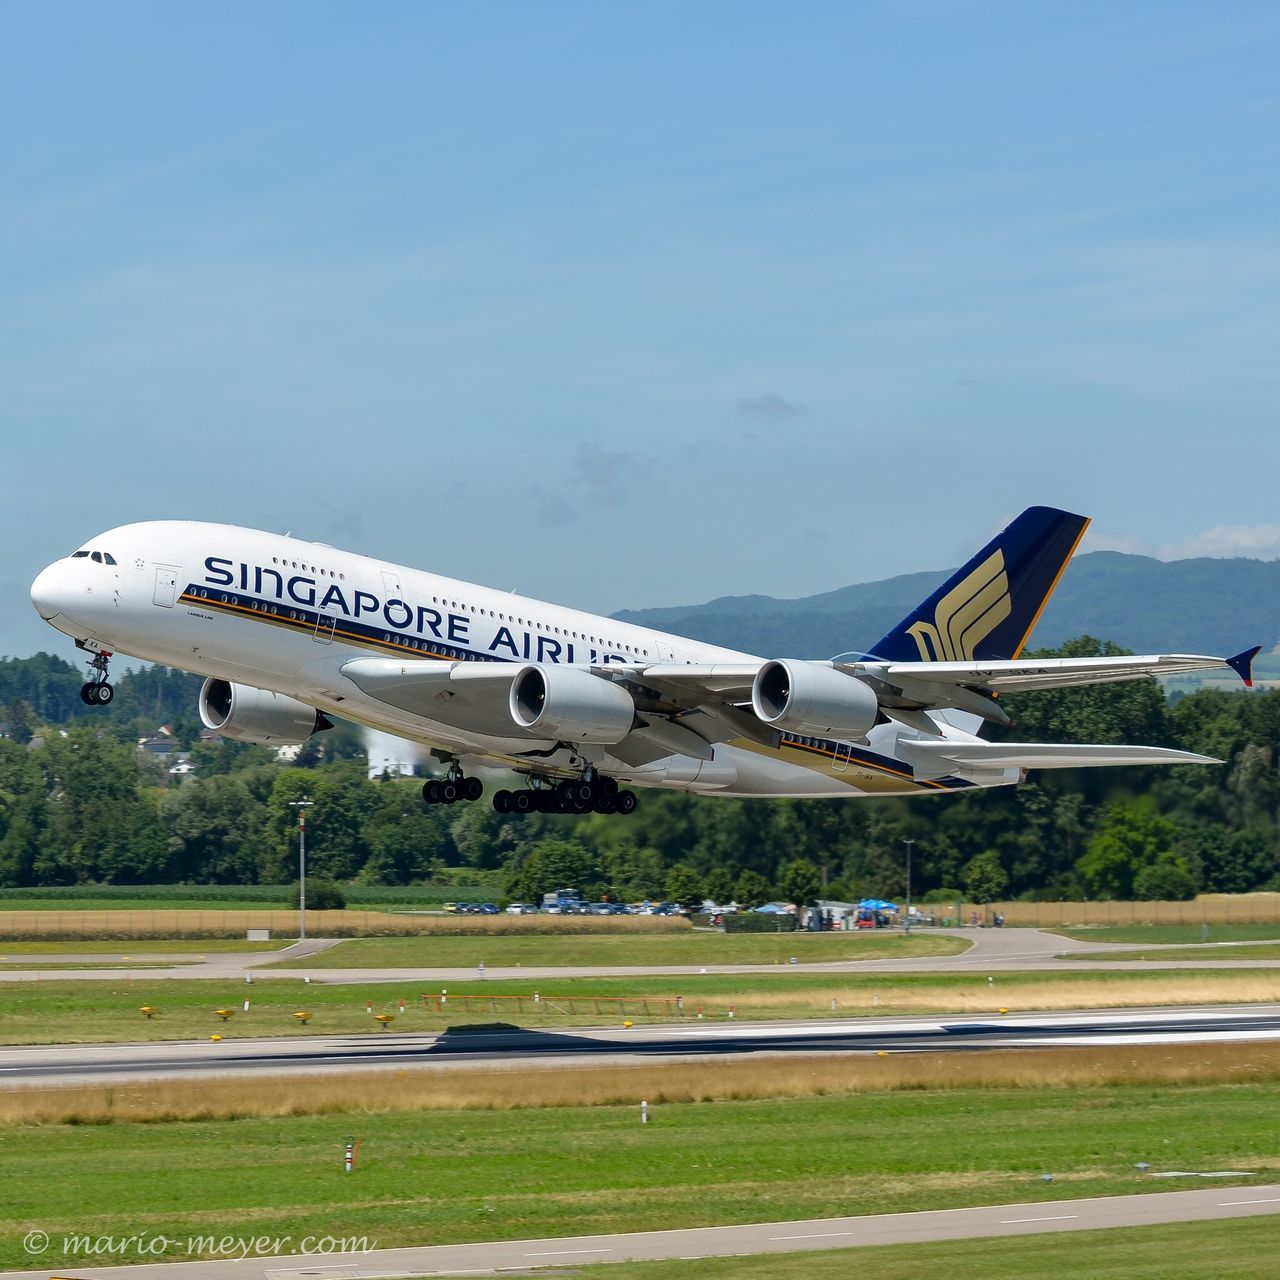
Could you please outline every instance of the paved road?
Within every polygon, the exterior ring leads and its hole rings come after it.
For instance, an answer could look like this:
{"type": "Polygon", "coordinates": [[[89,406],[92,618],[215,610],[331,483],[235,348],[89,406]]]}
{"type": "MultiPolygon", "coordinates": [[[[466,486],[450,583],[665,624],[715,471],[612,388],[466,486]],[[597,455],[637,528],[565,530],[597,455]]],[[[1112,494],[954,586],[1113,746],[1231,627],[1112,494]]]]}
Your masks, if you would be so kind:
{"type": "MultiPolygon", "coordinates": [[[[531,979],[550,981],[581,977],[695,976],[700,974],[918,972],[989,972],[1081,969],[1078,957],[1091,953],[1139,950],[1150,957],[1156,949],[1149,945],[1083,942],[1033,929],[994,929],[930,930],[931,934],[958,936],[972,944],[960,955],[870,960],[845,960],[789,966],[769,965],[582,966],[578,967],[516,966],[487,967],[484,977],[492,981],[531,979]]],[[[0,981],[32,981],[50,979],[116,980],[132,975],[149,979],[211,978],[243,982],[251,972],[260,977],[307,978],[315,982],[340,985],[399,982],[444,984],[476,980],[476,967],[344,968],[307,968],[305,958],[336,943],[318,938],[272,953],[213,954],[196,963],[183,963],[171,968],[62,968],[68,957],[54,955],[30,957],[30,965],[0,974],[0,981]]],[[[1233,960],[1229,946],[1212,947],[1212,958],[1197,959],[1089,961],[1084,967],[1093,970],[1212,970],[1224,968],[1280,969],[1280,960],[1233,960]]],[[[72,957],[73,962],[119,965],[120,950],[72,957]]],[[[138,957],[140,963],[152,964],[155,957],[138,957]]]]}
{"type": "Polygon", "coordinates": [[[73,1258],[52,1260],[50,1270],[0,1272],[0,1280],[48,1280],[55,1276],[92,1276],[96,1280],[309,1280],[313,1277],[367,1280],[390,1276],[435,1276],[519,1271],[602,1262],[744,1255],[1036,1234],[1276,1214],[1280,1201],[1280,1185],[1218,1186],[1193,1190],[1074,1200],[1050,1200],[938,1211],[753,1224],[668,1231],[385,1249],[353,1254],[289,1255],[203,1262],[179,1262],[77,1270],[73,1258]]]}
{"type": "Polygon", "coordinates": [[[447,1032],[441,1035],[388,1033],[280,1038],[0,1048],[0,1085],[139,1080],[197,1075],[284,1074],[418,1067],[482,1066],[492,1068],[583,1063],[633,1064],[747,1055],[932,1052],[996,1049],[1280,1040],[1280,1006],[1237,1007],[1010,1015],[1006,1017],[843,1019],[789,1023],[702,1023],[626,1029],[619,1027],[549,1031],[520,1029],[447,1032]]]}

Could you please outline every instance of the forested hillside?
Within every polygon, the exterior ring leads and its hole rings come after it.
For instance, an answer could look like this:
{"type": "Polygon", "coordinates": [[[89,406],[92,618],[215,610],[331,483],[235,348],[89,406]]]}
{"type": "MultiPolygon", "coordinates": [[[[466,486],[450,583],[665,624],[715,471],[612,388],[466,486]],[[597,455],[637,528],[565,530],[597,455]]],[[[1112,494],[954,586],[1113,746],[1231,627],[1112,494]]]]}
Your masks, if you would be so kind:
{"type": "MultiPolygon", "coordinates": [[[[1110,637],[1135,652],[1186,652],[1230,654],[1259,643],[1268,651],[1280,641],[1280,562],[1239,559],[1197,559],[1169,562],[1113,552],[1097,552],[1075,557],[1036,627],[1035,643],[1055,647],[1080,634],[1110,637]]],[[[802,599],[780,600],[764,596],[726,597],[701,605],[623,612],[618,618],[762,655],[822,658],[872,645],[948,576],[948,569],[856,585],[802,599]]]]}
{"type": "MultiPolygon", "coordinates": [[[[0,717],[11,735],[0,739],[0,886],[112,883],[285,883],[295,874],[296,834],[290,800],[310,795],[308,862],[316,875],[400,885],[456,866],[503,870],[514,897],[562,883],[630,898],[709,893],[757,902],[777,891],[791,898],[814,896],[825,883],[830,896],[899,895],[904,887],[903,839],[914,840],[913,886],[917,896],[946,887],[976,901],[1005,897],[1182,897],[1200,890],[1235,892],[1280,885],[1276,865],[1280,778],[1274,753],[1280,722],[1280,691],[1201,691],[1168,703],[1154,681],[1008,698],[1018,739],[1171,744],[1220,756],[1224,766],[1040,773],[1020,787],[919,800],[741,801],[645,792],[635,816],[498,816],[486,804],[425,808],[413,780],[369,781],[354,732],[321,734],[305,768],[281,765],[267,749],[197,741],[194,677],[158,670],[122,676],[110,709],[86,709],[78,700],[79,674],[67,663],[43,657],[0,663],[0,717]],[[196,776],[179,780],[136,744],[161,721],[190,749],[196,776]]],[[[1097,652],[1098,643],[1084,639],[1068,646],[1071,653],[1097,652]]]]}

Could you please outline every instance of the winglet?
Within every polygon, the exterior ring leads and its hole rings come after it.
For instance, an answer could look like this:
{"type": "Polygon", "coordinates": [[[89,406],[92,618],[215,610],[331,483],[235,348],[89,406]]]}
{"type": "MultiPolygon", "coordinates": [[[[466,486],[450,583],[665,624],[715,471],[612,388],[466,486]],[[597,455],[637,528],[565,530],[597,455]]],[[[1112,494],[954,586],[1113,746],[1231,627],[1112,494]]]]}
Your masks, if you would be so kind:
{"type": "Polygon", "coordinates": [[[1259,645],[1226,659],[1226,663],[1242,680],[1245,686],[1251,688],[1253,684],[1252,664],[1254,659],[1263,647],[1259,645]]]}

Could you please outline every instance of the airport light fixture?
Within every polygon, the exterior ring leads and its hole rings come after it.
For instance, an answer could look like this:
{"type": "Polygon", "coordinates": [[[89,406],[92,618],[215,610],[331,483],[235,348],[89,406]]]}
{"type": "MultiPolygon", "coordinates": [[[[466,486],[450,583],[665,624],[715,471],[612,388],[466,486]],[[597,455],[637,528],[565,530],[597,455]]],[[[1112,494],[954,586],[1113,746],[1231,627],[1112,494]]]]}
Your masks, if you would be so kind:
{"type": "Polygon", "coordinates": [[[905,932],[909,933],[911,925],[911,865],[912,849],[915,842],[913,839],[903,839],[902,843],[906,846],[906,859],[905,932]]]}
{"type": "Polygon", "coordinates": [[[289,802],[289,806],[296,809],[298,814],[300,882],[299,899],[299,941],[306,941],[306,896],[305,883],[306,879],[305,812],[314,802],[304,796],[298,800],[289,802]]]}

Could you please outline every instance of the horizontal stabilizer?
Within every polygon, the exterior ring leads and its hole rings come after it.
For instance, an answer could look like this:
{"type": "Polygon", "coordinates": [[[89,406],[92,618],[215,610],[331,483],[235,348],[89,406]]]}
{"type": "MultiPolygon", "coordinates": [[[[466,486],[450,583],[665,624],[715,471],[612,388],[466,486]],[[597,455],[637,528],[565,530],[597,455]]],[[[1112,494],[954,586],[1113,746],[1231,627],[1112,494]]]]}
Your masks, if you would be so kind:
{"type": "Polygon", "coordinates": [[[954,774],[962,776],[975,772],[1010,769],[1065,768],[1164,764],[1218,764],[1223,762],[1210,757],[1176,749],[1140,746],[1019,743],[994,743],[979,741],[930,740],[926,741],[899,741],[898,753],[911,764],[916,779],[925,780],[954,774]]]}

